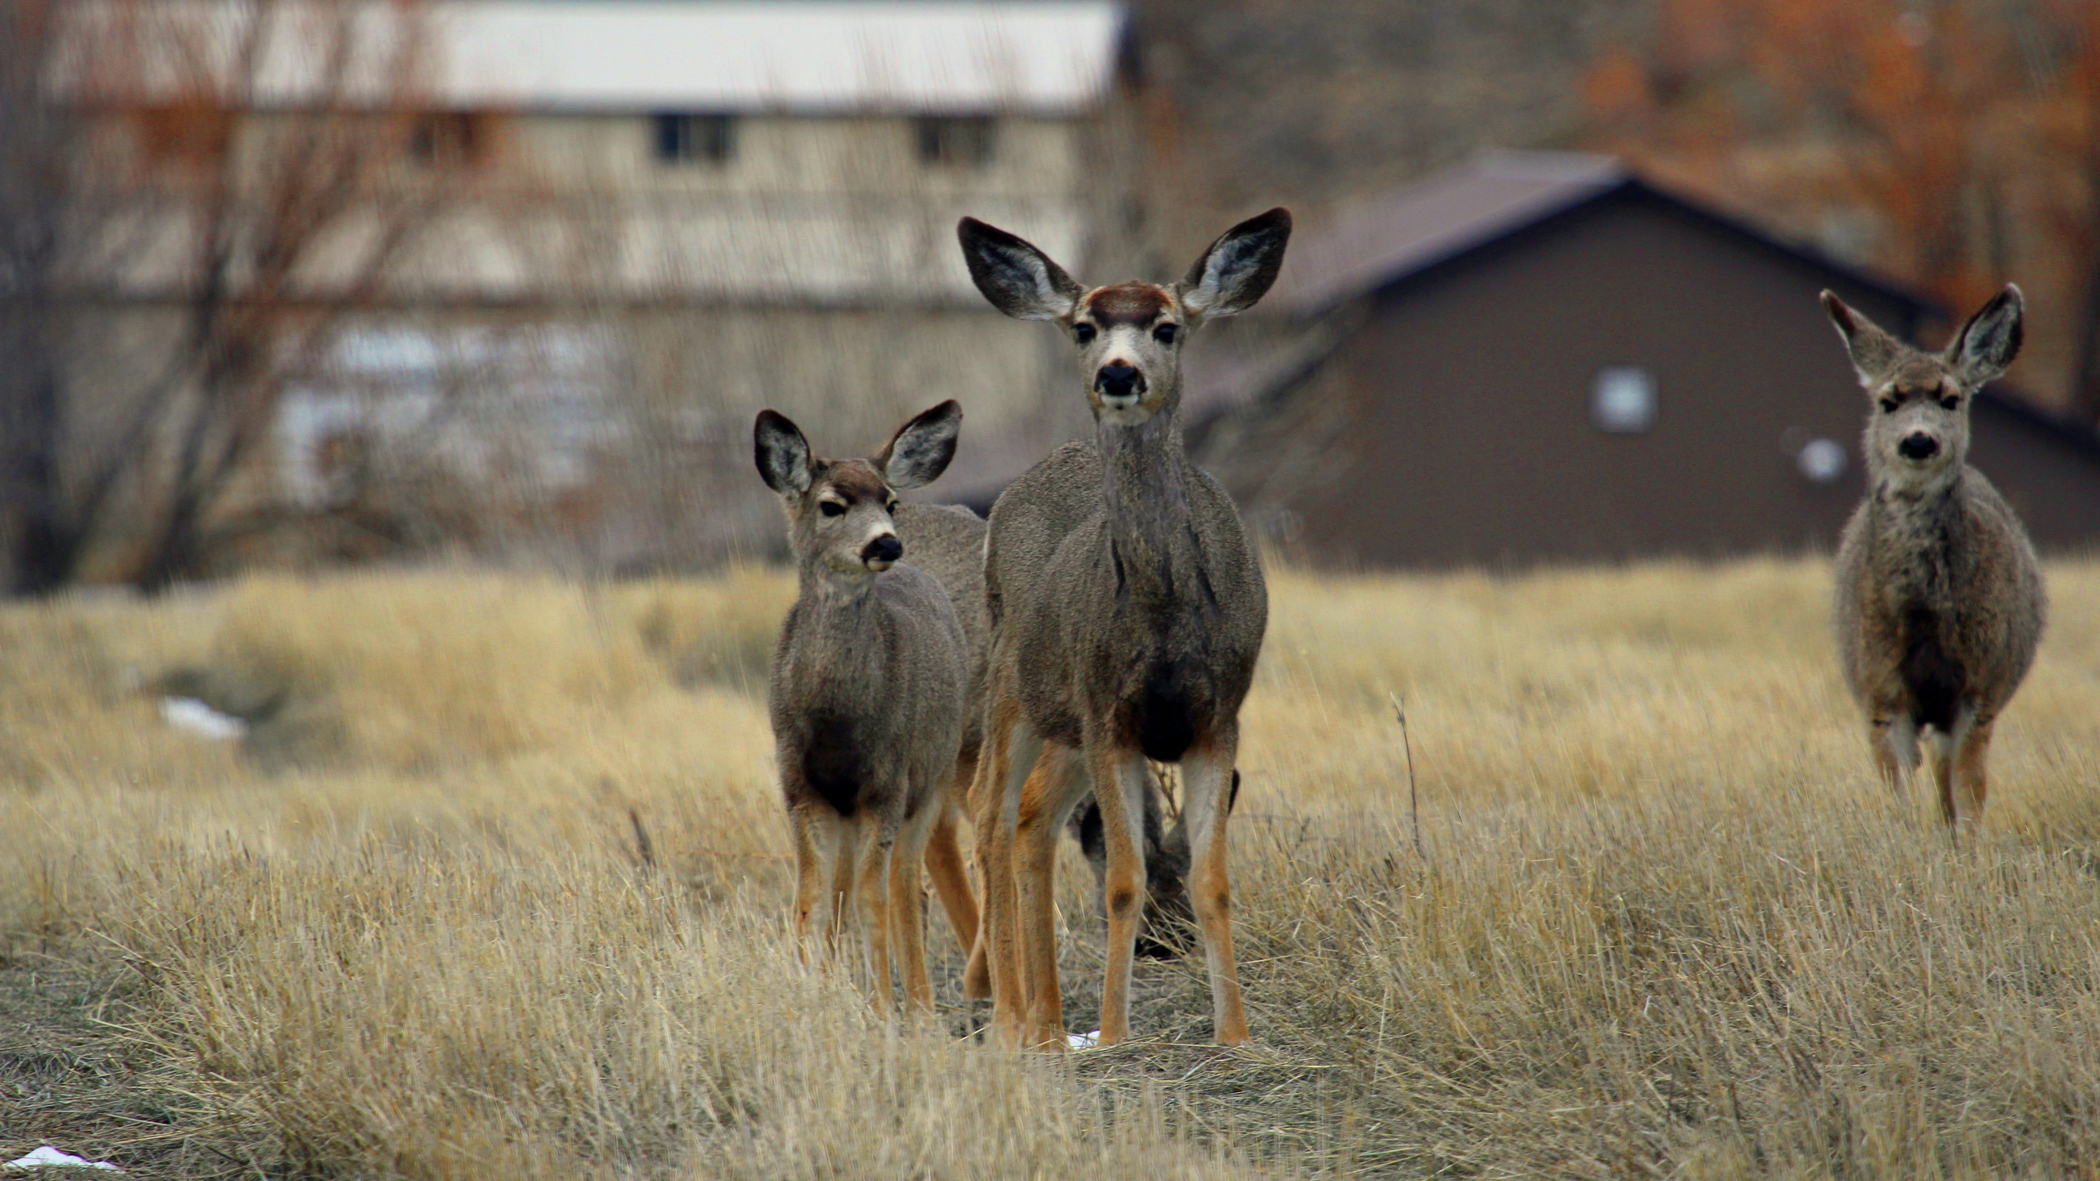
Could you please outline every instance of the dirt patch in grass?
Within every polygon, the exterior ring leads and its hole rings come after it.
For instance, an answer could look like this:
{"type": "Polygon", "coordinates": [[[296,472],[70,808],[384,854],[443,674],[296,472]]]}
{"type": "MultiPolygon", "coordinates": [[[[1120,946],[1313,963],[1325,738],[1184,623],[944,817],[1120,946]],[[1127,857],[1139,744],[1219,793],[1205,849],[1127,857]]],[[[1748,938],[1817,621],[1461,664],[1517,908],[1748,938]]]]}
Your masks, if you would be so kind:
{"type": "MultiPolygon", "coordinates": [[[[54,956],[27,955],[0,962],[0,1113],[0,1159],[13,1160],[46,1143],[86,1159],[111,1161],[133,1178],[195,1179],[278,1176],[282,1173],[268,1164],[273,1154],[256,1129],[238,1129],[215,1120],[197,1099],[183,1090],[184,1076],[148,1043],[133,1034],[142,987],[136,976],[118,964],[97,965],[54,956]]],[[[70,1169],[53,1175],[88,1175],[70,1169]]]]}

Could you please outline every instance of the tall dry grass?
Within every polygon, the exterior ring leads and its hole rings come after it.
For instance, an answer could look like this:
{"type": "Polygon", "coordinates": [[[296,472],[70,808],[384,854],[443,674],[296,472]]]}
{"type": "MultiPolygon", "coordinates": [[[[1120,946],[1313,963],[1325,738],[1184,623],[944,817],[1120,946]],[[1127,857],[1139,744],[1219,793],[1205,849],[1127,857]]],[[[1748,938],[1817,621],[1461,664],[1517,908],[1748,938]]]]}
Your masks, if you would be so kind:
{"type": "MultiPolygon", "coordinates": [[[[1046,1064],[965,1045],[956,948],[934,922],[946,1027],[901,1034],[868,1013],[847,984],[801,967],[781,931],[789,887],[762,700],[765,653],[792,586],[777,572],[598,588],[462,573],[255,581],[155,605],[90,598],[0,612],[0,943],[17,964],[72,960],[133,979],[121,1022],[266,1169],[364,1176],[1170,1176],[1227,1174],[2093,1176],[2100,1153],[2100,564],[2053,566],[2054,623],[2035,675],[2000,723],[1987,832],[1958,849],[1940,831],[1923,783],[1897,801],[1880,791],[1828,648],[1821,563],[1761,561],[1491,577],[1327,578],[1278,573],[1268,648],[1247,717],[1233,868],[1253,1049],[1211,1049],[1200,964],[1140,968],[1135,1045],[1046,1064]],[[248,751],[168,729],[150,693],[168,686],[262,703],[248,751]],[[1413,854],[1404,746],[1387,695],[1405,698],[1426,858],[1413,854]],[[649,830],[657,864],[640,860],[630,810],[649,830]]],[[[1102,934],[1077,871],[1065,881],[1065,977],[1076,1027],[1092,1028],[1102,934]]]]}

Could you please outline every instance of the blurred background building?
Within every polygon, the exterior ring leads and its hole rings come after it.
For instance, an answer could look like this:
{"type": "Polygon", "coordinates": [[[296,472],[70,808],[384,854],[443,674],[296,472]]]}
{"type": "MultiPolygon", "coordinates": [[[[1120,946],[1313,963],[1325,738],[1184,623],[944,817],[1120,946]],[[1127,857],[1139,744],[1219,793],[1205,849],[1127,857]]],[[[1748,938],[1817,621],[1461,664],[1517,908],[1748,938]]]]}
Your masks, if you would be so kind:
{"type": "MultiPolygon", "coordinates": [[[[1866,488],[1854,440],[1870,407],[1817,297],[1828,288],[1890,331],[1915,339],[1945,317],[1933,300],[1648,183],[1612,158],[1577,152],[1497,152],[1343,213],[1294,242],[1267,313],[1305,326],[1322,347],[1248,391],[1221,380],[1213,414],[1197,422],[1198,454],[1274,541],[1323,565],[1522,565],[1543,561],[1596,562],[1665,554],[1712,556],[1831,547],[1866,488]]],[[[2015,506],[2038,544],[2061,549],[2100,538],[2100,433],[2038,409],[2011,389],[1986,389],[1973,406],[1971,457],[2015,506]]]]}
{"type": "Polygon", "coordinates": [[[358,559],[458,548],[600,570],[685,567],[778,548],[779,511],[749,468],[749,421],[765,405],[799,418],[829,454],[871,454],[908,415],[951,396],[969,406],[969,442],[946,487],[984,498],[1084,422],[1084,407],[1045,399],[1053,353],[983,304],[961,267],[953,226],[966,212],[1015,227],[1079,267],[1128,215],[1129,186],[1105,140],[1125,15],[1112,3],[379,3],[111,1],[45,8],[34,54],[13,106],[43,117],[45,133],[12,146],[47,183],[20,203],[48,243],[24,252],[38,323],[8,338],[46,374],[48,432],[60,467],[41,491],[58,522],[53,580],[118,577],[155,583],[248,562],[358,559]]]}
{"type": "MultiPolygon", "coordinates": [[[[1425,565],[1795,547],[1825,542],[1855,482],[1857,413],[1835,337],[1783,298],[1726,300],[1657,332],[1673,340],[1668,364],[1621,344],[1546,372],[1508,343],[1591,336],[1600,284],[1576,265],[1540,277],[1529,298],[1495,285],[1547,256],[1569,213],[1602,191],[1650,193],[1701,224],[1713,284],[1749,288],[1785,254],[1799,282],[1895,293],[1882,313],[1933,335],[2008,277],[2029,292],[2029,348],[1994,404],[2056,456],[2084,455],[2100,413],[2100,7],[2080,0],[1337,0],[1312,6],[1269,0],[897,0],[14,0],[0,19],[0,581],[31,592],[86,579],[156,585],[258,563],[305,565],[454,553],[600,572],[682,569],[779,552],[779,512],[748,466],[748,422],[766,404],[801,420],[824,451],[869,452],[910,412],[955,396],[969,413],[957,467],[934,494],[986,505],[1004,481],[1087,423],[1068,359],[1051,334],[999,318],[970,289],[952,233],[966,212],[1030,237],[1088,281],[1173,277],[1223,225],[1276,203],[1291,205],[1302,227],[1276,298],[1191,347],[1189,409],[1205,450],[1272,537],[1321,560],[1425,565]],[[1540,157],[1542,214],[1481,233],[1480,173],[1483,148],[1600,152],[1612,158],[1540,157]],[[1308,485],[1355,468],[1299,464],[1344,436],[1396,472],[1375,512],[1308,485]],[[1557,516],[1503,478],[1549,455],[1608,455],[1557,516]],[[1724,490],[1684,474],[1728,470],[1739,445],[1775,466],[1766,481],[1724,490]],[[1761,380],[1788,393],[1746,421],[1741,444],[1725,411],[1761,380]],[[1652,432],[1613,428],[1598,406],[1657,407],[1652,432]],[[1425,295],[1463,271],[1485,283],[1471,304],[1425,295]],[[1434,260],[1365,277],[1352,268],[1383,250],[1434,260]],[[1436,349],[1466,342],[1471,361],[1439,372],[1436,349]],[[1758,528],[1715,527],[1723,497],[1758,528]],[[1344,372],[1349,399],[1320,397],[1344,372]]],[[[2071,474],[2018,494],[2048,542],[2084,541],[2085,459],[2064,459],[2071,474]]],[[[1689,221],[1629,215],[1608,273],[1624,296],[1689,221]]],[[[1980,445],[1979,460],[2009,486],[2037,452],[1980,445]]]]}

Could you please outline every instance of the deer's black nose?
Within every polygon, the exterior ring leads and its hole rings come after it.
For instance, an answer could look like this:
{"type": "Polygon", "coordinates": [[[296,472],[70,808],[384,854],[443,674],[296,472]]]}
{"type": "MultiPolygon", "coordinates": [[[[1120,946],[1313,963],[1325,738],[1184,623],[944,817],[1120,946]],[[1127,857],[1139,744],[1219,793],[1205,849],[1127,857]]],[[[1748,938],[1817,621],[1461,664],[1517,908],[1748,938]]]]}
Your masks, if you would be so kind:
{"type": "Polygon", "coordinates": [[[863,562],[896,562],[904,552],[901,542],[895,535],[885,535],[870,541],[862,551],[863,562]]]}
{"type": "Polygon", "coordinates": [[[1117,364],[1102,367],[1097,373],[1096,388],[1104,398],[1122,399],[1142,394],[1146,387],[1143,375],[1136,367],[1117,364]]]}
{"type": "Polygon", "coordinates": [[[1939,443],[1935,438],[1923,433],[1914,433],[1900,441],[1897,448],[1900,455],[1908,460],[1921,461],[1930,458],[1939,451],[1939,443]]]}

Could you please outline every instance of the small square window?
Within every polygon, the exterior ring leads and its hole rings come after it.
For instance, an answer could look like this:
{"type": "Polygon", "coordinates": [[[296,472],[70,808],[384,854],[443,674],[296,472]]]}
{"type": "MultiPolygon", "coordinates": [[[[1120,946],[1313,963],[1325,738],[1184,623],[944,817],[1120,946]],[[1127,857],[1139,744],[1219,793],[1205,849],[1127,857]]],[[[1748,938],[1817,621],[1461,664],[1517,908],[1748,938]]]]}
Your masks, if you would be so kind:
{"type": "Polygon", "coordinates": [[[420,116],[412,126],[409,144],[410,155],[420,164],[433,167],[470,167],[481,163],[490,150],[493,137],[493,120],[480,112],[437,112],[420,116]]]}
{"type": "Polygon", "coordinates": [[[989,163],[994,152],[996,123],[991,116],[931,116],[915,119],[915,125],[919,159],[926,164],[974,167],[989,163]]]}
{"type": "Polygon", "coordinates": [[[734,117],[727,114],[659,113],[653,116],[655,158],[664,163],[725,163],[734,154],[734,117]]]}
{"type": "Polygon", "coordinates": [[[1803,477],[1817,484],[1832,484],[1843,476],[1848,465],[1848,454],[1844,446],[1831,439],[1817,437],[1802,444],[1796,454],[1797,469],[1803,477]]]}
{"type": "Polygon", "coordinates": [[[1611,433],[1641,433],[1652,429],[1657,413],[1656,384],[1653,375],[1642,367],[1616,366],[1599,369],[1593,387],[1591,405],[1593,422],[1601,430],[1611,433]]]}

